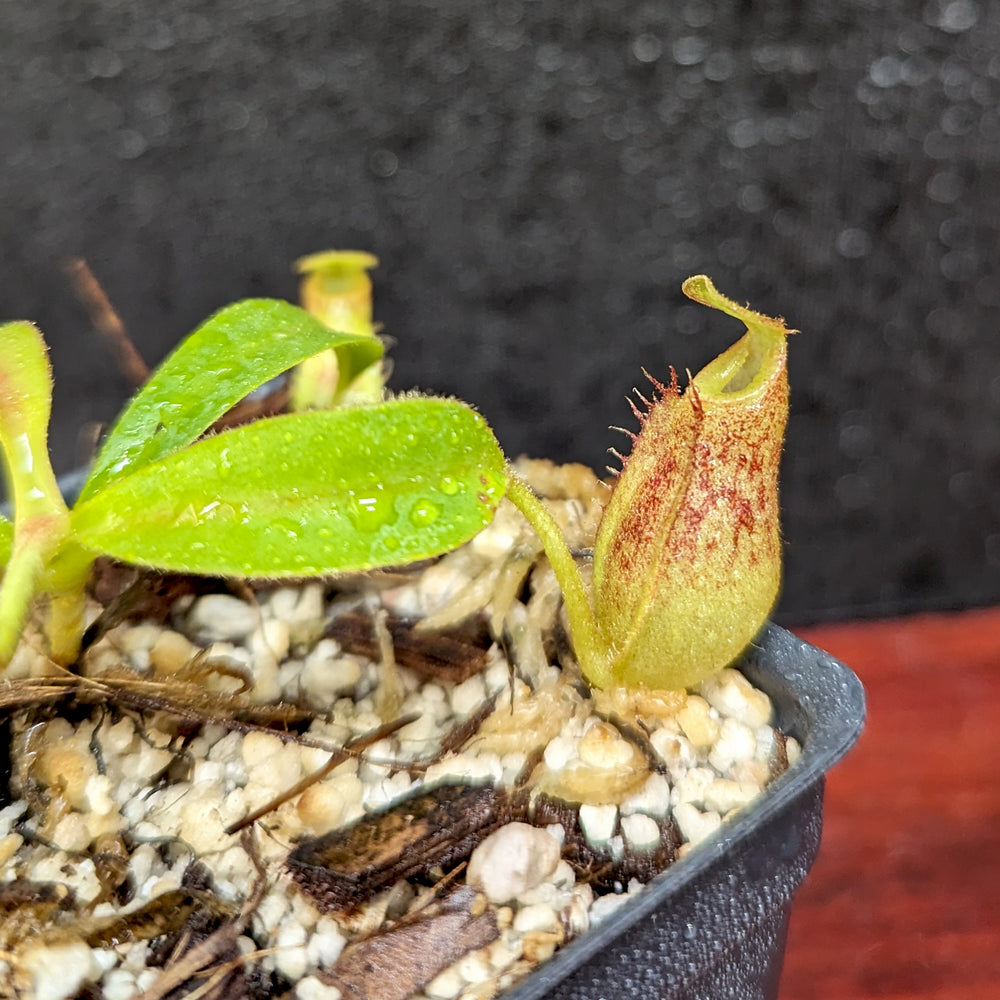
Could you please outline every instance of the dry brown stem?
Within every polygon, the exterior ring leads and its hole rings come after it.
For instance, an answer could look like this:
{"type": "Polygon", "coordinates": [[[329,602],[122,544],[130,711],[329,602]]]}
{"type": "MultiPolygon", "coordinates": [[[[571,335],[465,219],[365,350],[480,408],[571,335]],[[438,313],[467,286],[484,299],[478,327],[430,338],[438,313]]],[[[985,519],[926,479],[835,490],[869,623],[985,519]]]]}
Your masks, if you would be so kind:
{"type": "Polygon", "coordinates": [[[83,258],[71,258],[65,265],[64,269],[78,298],[87,310],[94,325],[110,349],[123,375],[136,387],[143,385],[150,377],[150,369],[134,345],[122,321],[101,286],[83,258]]]}

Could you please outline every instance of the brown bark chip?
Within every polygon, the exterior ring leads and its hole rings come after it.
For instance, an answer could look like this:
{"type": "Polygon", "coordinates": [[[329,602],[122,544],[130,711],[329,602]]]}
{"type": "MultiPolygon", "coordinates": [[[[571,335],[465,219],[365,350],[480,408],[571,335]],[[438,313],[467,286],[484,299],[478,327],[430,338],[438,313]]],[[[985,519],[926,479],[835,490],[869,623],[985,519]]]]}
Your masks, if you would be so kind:
{"type": "Polygon", "coordinates": [[[445,969],[469,952],[486,946],[499,937],[496,915],[472,887],[460,887],[438,903],[405,918],[392,928],[348,945],[333,969],[319,975],[323,981],[340,989],[345,1000],[404,1000],[420,990],[445,969]]]}
{"type": "Polygon", "coordinates": [[[319,909],[328,912],[353,910],[398,880],[427,874],[436,866],[446,868],[467,858],[482,839],[512,818],[510,795],[492,787],[445,785],[407,799],[374,816],[365,817],[351,825],[301,843],[290,855],[286,864],[293,879],[319,909]]]}

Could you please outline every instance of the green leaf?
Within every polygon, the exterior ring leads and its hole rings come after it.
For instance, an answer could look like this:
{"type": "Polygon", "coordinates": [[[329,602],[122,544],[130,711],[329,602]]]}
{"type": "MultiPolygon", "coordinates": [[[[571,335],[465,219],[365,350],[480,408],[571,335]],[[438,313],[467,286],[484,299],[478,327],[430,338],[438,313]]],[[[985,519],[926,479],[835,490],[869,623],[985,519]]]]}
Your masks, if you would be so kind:
{"type": "Polygon", "coordinates": [[[0,669],[6,665],[16,648],[25,618],[46,563],[64,539],[70,521],[49,460],[47,442],[52,390],[51,372],[44,342],[38,329],[29,322],[19,321],[0,325],[0,442],[15,515],[14,526],[5,521],[2,534],[5,570],[0,595],[0,669]]]}
{"type": "Polygon", "coordinates": [[[263,420],[207,438],[111,484],[72,512],[73,537],[88,548],[137,564],[184,572],[261,577],[320,575],[410,562],[446,551],[466,541],[490,521],[506,486],[504,458],[486,422],[467,405],[452,400],[410,397],[371,406],[285,415],[263,420]]]}
{"type": "Polygon", "coordinates": [[[160,459],[197,439],[224,413],[253,390],[293,366],[327,348],[337,348],[344,385],[381,356],[383,347],[376,339],[334,332],[300,308],[279,300],[253,299],[238,302],[219,311],[190,335],[168,357],[122,413],[103,446],[79,500],[87,500],[115,480],[160,459]]]}
{"type": "Polygon", "coordinates": [[[20,523],[29,517],[66,512],[49,460],[47,439],[52,393],[51,371],[44,342],[37,328],[25,320],[0,325],[0,437],[16,522],[20,523]]]}

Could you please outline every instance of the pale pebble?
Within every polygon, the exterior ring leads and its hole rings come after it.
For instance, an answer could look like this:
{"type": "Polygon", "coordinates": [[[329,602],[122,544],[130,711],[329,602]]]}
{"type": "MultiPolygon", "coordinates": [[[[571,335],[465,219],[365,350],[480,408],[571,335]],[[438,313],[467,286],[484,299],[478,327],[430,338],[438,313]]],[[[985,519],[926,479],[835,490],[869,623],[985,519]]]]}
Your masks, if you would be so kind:
{"type": "Polygon", "coordinates": [[[468,678],[453,689],[451,696],[451,703],[452,711],[458,716],[462,717],[470,715],[480,707],[486,698],[486,691],[483,678],[477,674],[468,678]]]}
{"type": "Polygon", "coordinates": [[[501,763],[503,770],[503,775],[502,780],[505,785],[513,785],[522,773],[528,758],[526,752],[522,751],[514,751],[501,756],[501,763]]]}
{"type": "Polygon", "coordinates": [[[582,804],[579,809],[579,822],[587,843],[594,847],[602,846],[608,843],[614,834],[617,822],[618,814],[617,806],[612,804],[600,805],[582,804]]]}
{"type": "Polygon", "coordinates": [[[270,593],[264,602],[261,609],[263,614],[267,617],[288,621],[292,619],[300,602],[305,596],[306,588],[291,586],[280,586],[270,593]]]}
{"type": "Polygon", "coordinates": [[[698,760],[697,752],[690,741],[686,737],[674,733],[666,728],[661,728],[654,731],[650,736],[650,743],[657,754],[667,767],[672,779],[675,780],[689,768],[695,766],[698,760]]]}
{"type": "Polygon", "coordinates": [[[801,745],[794,737],[786,737],[786,754],[789,766],[794,766],[800,758],[802,750],[801,745]]]}
{"type": "Polygon", "coordinates": [[[224,887],[228,890],[236,889],[244,892],[253,867],[251,861],[241,847],[234,846],[215,854],[213,864],[213,869],[216,879],[217,887],[221,893],[224,887]]]}
{"type": "Polygon", "coordinates": [[[589,926],[597,926],[628,902],[630,898],[627,893],[620,894],[608,894],[595,898],[589,910],[589,926]]]}
{"type": "Polygon", "coordinates": [[[703,800],[706,809],[723,814],[727,814],[734,810],[746,805],[759,795],[761,789],[758,785],[745,782],[740,782],[729,779],[717,779],[711,783],[705,791],[703,800]]]}
{"type": "Polygon", "coordinates": [[[563,917],[567,932],[571,935],[577,935],[589,929],[591,917],[591,907],[594,901],[594,895],[592,887],[587,883],[578,883],[572,888],[570,904],[564,912],[563,917]]]}
{"type": "Polygon", "coordinates": [[[478,556],[489,561],[501,558],[510,552],[526,531],[525,523],[519,514],[513,513],[513,509],[507,502],[503,502],[490,524],[476,535],[469,544],[469,549],[478,556]]]}
{"type": "MultiPolygon", "coordinates": [[[[253,686],[246,696],[255,702],[264,703],[276,701],[280,698],[282,693],[279,681],[278,661],[273,655],[265,642],[255,642],[252,659],[251,670],[253,678],[253,686]]],[[[226,690],[230,682],[230,678],[223,678],[221,682],[222,690],[226,690]]]]}
{"type": "Polygon", "coordinates": [[[544,750],[543,759],[547,767],[554,771],[559,771],[566,767],[569,762],[576,759],[579,740],[562,735],[557,735],[549,741],[544,750]]]}
{"type": "Polygon", "coordinates": [[[115,950],[110,948],[94,948],[91,952],[92,961],[98,967],[100,971],[95,978],[113,969],[117,966],[119,959],[115,950]]]}
{"type": "Polygon", "coordinates": [[[675,821],[684,840],[693,844],[697,843],[709,836],[717,830],[721,824],[721,816],[716,812],[712,811],[702,812],[690,802],[684,802],[675,807],[673,814],[675,821]]]}
{"type": "Polygon", "coordinates": [[[486,688],[491,696],[495,695],[507,688],[510,682],[510,667],[506,660],[501,658],[496,658],[487,668],[483,676],[486,688]]]}
{"type": "Polygon", "coordinates": [[[469,860],[466,877],[469,884],[480,886],[491,902],[501,904],[512,900],[525,891],[538,885],[555,871],[560,859],[560,846],[545,830],[522,823],[516,822],[504,825],[484,839],[473,852],[469,860]]]}
{"type": "Polygon", "coordinates": [[[10,833],[0,837],[0,872],[4,871],[8,863],[14,856],[24,843],[24,839],[20,834],[14,833],[10,833]]]}
{"type": "Polygon", "coordinates": [[[164,675],[175,675],[184,670],[202,650],[185,636],[172,630],[164,630],[158,636],[147,654],[149,663],[157,673],[164,675]]]}
{"type": "Polygon", "coordinates": [[[428,767],[425,773],[425,781],[429,786],[451,780],[458,780],[472,784],[499,781],[503,773],[503,767],[498,754],[486,753],[478,755],[460,753],[450,755],[428,767]]]}
{"type": "Polygon", "coordinates": [[[82,852],[92,843],[85,815],[77,812],[69,812],[60,819],[52,833],[51,840],[63,850],[69,852],[82,852]]]}
{"type": "Polygon", "coordinates": [[[136,739],[136,735],[134,723],[130,717],[125,716],[113,725],[105,726],[101,735],[101,740],[104,751],[110,755],[121,756],[129,753],[132,749],[136,739]]]}
{"type": "Polygon", "coordinates": [[[148,666],[148,655],[163,630],[162,626],[149,622],[130,623],[127,627],[118,627],[113,630],[114,640],[119,649],[133,660],[133,665],[138,669],[144,669],[135,661],[145,659],[148,666]]]}
{"type": "Polygon", "coordinates": [[[639,754],[633,744],[623,738],[615,727],[600,720],[596,720],[586,730],[579,744],[577,753],[582,763],[592,767],[610,769],[633,765],[639,754]]]}
{"type": "Polygon", "coordinates": [[[423,992],[431,1000],[452,1000],[460,994],[465,987],[465,981],[455,966],[450,966],[441,972],[425,986],[423,992]]]}
{"type": "Polygon", "coordinates": [[[102,984],[103,1000],[129,1000],[136,995],[135,975],[130,971],[119,967],[109,972],[103,977],[102,984]]]}
{"type": "Polygon", "coordinates": [[[52,742],[56,735],[47,731],[46,735],[48,743],[38,755],[37,772],[46,785],[60,791],[69,805],[75,809],[82,810],[87,807],[86,790],[88,781],[97,775],[97,768],[93,756],[79,746],[80,737],[52,742]]]}
{"type": "MultiPolygon", "coordinates": [[[[363,758],[359,764],[359,777],[366,786],[375,784],[389,777],[392,769],[391,762],[394,757],[394,751],[392,743],[389,739],[382,739],[373,744],[366,750],[363,758]]],[[[368,728],[376,728],[377,724],[368,728]]]]}
{"type": "Polygon", "coordinates": [[[393,775],[365,788],[363,802],[366,811],[381,811],[408,794],[413,787],[413,783],[406,771],[399,771],[393,775]]]}
{"type": "Polygon", "coordinates": [[[192,785],[215,784],[221,785],[225,777],[225,764],[217,760],[203,760],[196,761],[191,773],[191,781],[192,785]]]}
{"type": "Polygon", "coordinates": [[[706,750],[714,744],[719,736],[720,726],[718,721],[712,717],[710,707],[706,700],[696,695],[689,695],[684,706],[676,713],[676,718],[684,734],[696,750],[706,750]]]}
{"type": "Polygon", "coordinates": [[[470,577],[468,573],[455,565],[455,561],[446,558],[425,570],[416,588],[420,612],[427,617],[442,608],[467,587],[470,582],[470,577]]]}
{"type": "Polygon", "coordinates": [[[93,959],[91,949],[86,943],[81,941],[26,949],[19,957],[21,968],[31,976],[34,987],[34,1000],[63,1000],[76,994],[84,983],[97,979],[103,970],[93,959]]]}
{"type": "Polygon", "coordinates": [[[145,883],[151,874],[153,866],[160,863],[155,847],[148,843],[140,843],[131,853],[129,860],[129,872],[133,882],[137,886],[145,883]]]}
{"type": "Polygon", "coordinates": [[[734,761],[728,770],[728,774],[731,779],[738,782],[754,784],[761,788],[768,782],[772,771],[768,764],[756,758],[749,760],[734,761]]]}
{"type": "Polygon", "coordinates": [[[28,808],[28,803],[23,798],[12,802],[4,808],[0,808],[0,836],[4,836],[8,834],[28,808]]]}
{"type": "MultiPolygon", "coordinates": [[[[576,877],[573,867],[565,860],[561,859],[550,877],[552,884],[559,888],[571,888],[575,885],[576,877]]],[[[545,828],[549,835],[554,837],[561,846],[564,842],[565,834],[560,823],[545,828]],[[554,829],[558,831],[558,837],[553,833],[554,829]]]]}
{"type": "Polygon", "coordinates": [[[288,624],[284,621],[279,619],[269,619],[262,622],[260,626],[252,633],[250,640],[250,648],[256,657],[265,652],[279,662],[285,659],[288,655],[290,647],[290,632],[288,624]]]}
{"type": "Polygon", "coordinates": [[[343,694],[354,691],[362,677],[361,664],[357,658],[349,654],[342,654],[338,646],[333,640],[324,639],[306,656],[300,678],[300,683],[306,694],[318,704],[326,703],[343,694]]]}
{"type": "Polygon", "coordinates": [[[476,985],[489,979],[492,974],[492,970],[486,954],[482,949],[465,954],[457,963],[457,970],[467,984],[476,985]]]}
{"type": "Polygon", "coordinates": [[[628,845],[634,850],[641,853],[653,850],[660,845],[660,828],[654,819],[641,813],[622,817],[621,825],[623,834],[628,845]]]}
{"type": "Polygon", "coordinates": [[[188,614],[186,624],[188,631],[202,641],[233,641],[242,640],[249,636],[257,626],[260,618],[259,609],[235,597],[225,594],[209,594],[198,597],[188,614]]]}
{"type": "Polygon", "coordinates": [[[254,915],[254,925],[259,925],[269,934],[273,933],[280,923],[288,910],[290,904],[287,897],[276,892],[270,892],[265,894],[254,915]]]}
{"type": "Polygon", "coordinates": [[[274,963],[277,970],[294,982],[304,977],[308,964],[308,954],[305,946],[307,935],[305,928],[293,922],[283,922],[278,929],[274,945],[275,950],[274,963]]]}
{"type": "Polygon", "coordinates": [[[718,776],[713,769],[706,767],[696,767],[690,769],[675,783],[671,793],[672,801],[675,806],[681,803],[690,803],[699,807],[703,804],[705,791],[718,776]]]}
{"type": "Polygon", "coordinates": [[[433,712],[425,710],[419,713],[415,720],[399,729],[396,735],[400,743],[400,749],[403,754],[414,752],[418,753],[425,749],[428,743],[440,739],[441,729],[433,712]]]}
{"type": "Polygon", "coordinates": [[[709,762],[720,774],[724,774],[735,761],[753,759],[755,752],[755,742],[753,730],[744,724],[732,718],[725,718],[722,723],[717,741],[710,751],[708,758],[709,762]]]}
{"type": "Polygon", "coordinates": [[[335,787],[325,783],[315,783],[306,789],[297,799],[296,808],[303,825],[314,833],[326,832],[338,825],[342,818],[344,810],[344,804],[335,787]]]}
{"type": "Polygon", "coordinates": [[[339,988],[325,983],[314,976],[307,976],[299,980],[295,987],[295,994],[296,1000],[341,1000],[342,994],[339,988]]]}
{"type": "Polygon", "coordinates": [[[623,836],[620,833],[616,834],[607,841],[607,849],[614,861],[619,861],[623,858],[625,845],[623,836]]]}
{"type": "Polygon", "coordinates": [[[753,729],[769,724],[772,717],[772,707],[770,699],[765,693],[754,688],[740,672],[731,668],[727,668],[700,684],[699,691],[722,716],[731,717],[753,729]]]}
{"type": "Polygon", "coordinates": [[[641,787],[634,793],[622,802],[619,807],[623,816],[638,813],[662,819],[668,815],[671,807],[671,789],[669,780],[665,775],[654,772],[650,774],[641,787]]]}
{"type": "Polygon", "coordinates": [[[516,939],[508,940],[508,934],[503,934],[487,947],[486,954],[494,975],[508,968],[521,957],[522,951],[518,944],[516,939]]]}
{"type": "Polygon", "coordinates": [[[346,939],[339,925],[333,917],[324,914],[317,921],[314,932],[307,943],[307,951],[310,964],[324,968],[332,966],[338,959],[346,943],[346,939]]]}
{"type": "Polygon", "coordinates": [[[556,912],[560,912],[569,905],[571,898],[571,886],[558,886],[552,881],[543,881],[539,884],[520,893],[517,897],[517,904],[522,907],[537,904],[544,904],[556,912]]]}
{"type": "Polygon", "coordinates": [[[90,858],[72,861],[61,870],[61,874],[54,880],[62,882],[76,893],[77,902],[82,905],[86,905],[103,893],[103,887],[97,875],[95,864],[90,858]]]}
{"type": "Polygon", "coordinates": [[[135,750],[123,762],[123,770],[127,776],[131,776],[141,779],[149,779],[163,771],[173,760],[173,754],[168,750],[149,745],[140,740],[135,750]]]}
{"type": "Polygon", "coordinates": [[[151,988],[156,981],[162,974],[162,969],[156,968],[147,968],[138,973],[135,980],[137,992],[141,993],[151,988]]]}
{"type": "Polygon", "coordinates": [[[181,806],[179,835],[199,854],[215,850],[228,841],[228,837],[223,830],[231,820],[229,816],[224,817],[222,813],[223,797],[215,790],[203,795],[192,796],[181,806]]]}
{"type": "Polygon", "coordinates": [[[532,932],[545,931],[551,931],[561,926],[557,913],[550,907],[544,904],[533,904],[519,909],[514,917],[513,928],[515,932],[524,935],[532,932]]]}

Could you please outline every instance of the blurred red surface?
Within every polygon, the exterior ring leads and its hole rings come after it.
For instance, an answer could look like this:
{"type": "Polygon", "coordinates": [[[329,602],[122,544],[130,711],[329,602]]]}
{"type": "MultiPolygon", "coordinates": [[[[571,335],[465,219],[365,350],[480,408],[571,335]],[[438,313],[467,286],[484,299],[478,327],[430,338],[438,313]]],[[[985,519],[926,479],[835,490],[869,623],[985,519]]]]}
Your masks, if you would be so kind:
{"type": "Polygon", "coordinates": [[[781,993],[782,1000],[861,1000],[865,998],[972,1000],[1000,997],[1000,608],[884,621],[840,624],[794,630],[850,665],[862,679],[868,696],[868,725],[857,747],[828,775],[823,840],[818,862],[795,900],[781,993]]]}

